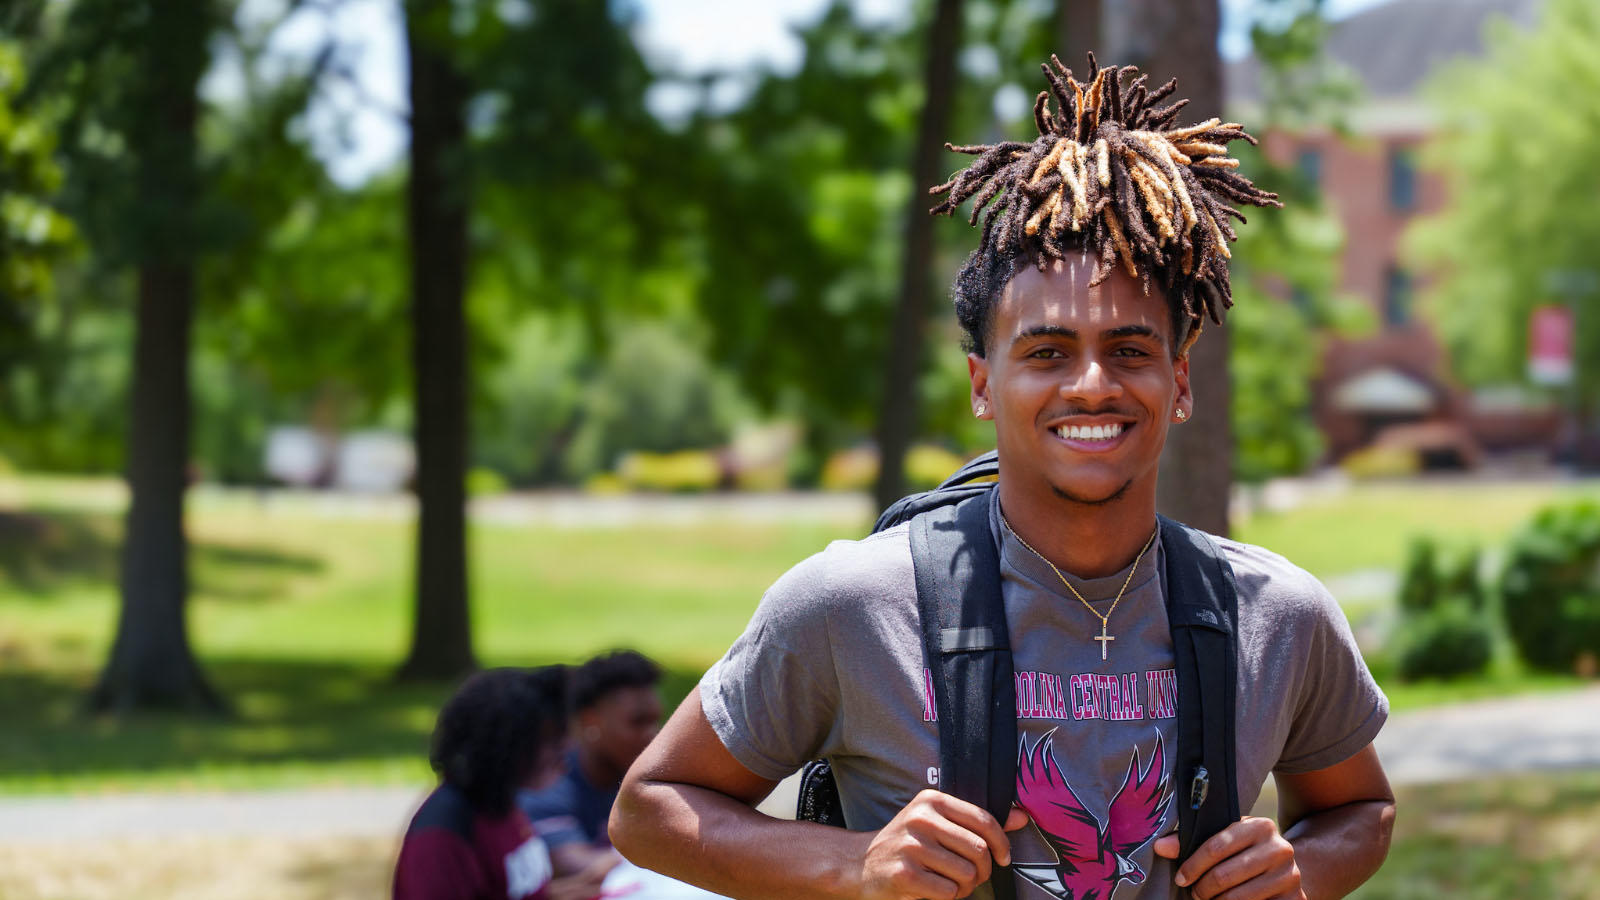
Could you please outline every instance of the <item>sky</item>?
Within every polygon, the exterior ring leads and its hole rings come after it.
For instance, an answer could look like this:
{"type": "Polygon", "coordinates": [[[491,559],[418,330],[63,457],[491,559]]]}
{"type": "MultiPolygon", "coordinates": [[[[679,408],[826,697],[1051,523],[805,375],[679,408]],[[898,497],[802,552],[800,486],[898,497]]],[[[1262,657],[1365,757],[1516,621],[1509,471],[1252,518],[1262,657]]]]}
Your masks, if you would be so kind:
{"type": "MultiPolygon", "coordinates": [[[[347,0],[338,4],[308,4],[271,32],[271,50],[287,66],[310,56],[330,32],[351,49],[349,77],[332,80],[312,103],[305,124],[314,148],[337,182],[352,187],[393,166],[404,155],[407,135],[403,120],[406,103],[404,47],[397,0],[347,0]]],[[[650,63],[688,74],[710,70],[739,70],[761,62],[778,71],[792,71],[800,62],[800,45],[791,28],[817,18],[829,0],[632,0],[638,15],[637,37],[650,63]]],[[[1240,13],[1250,0],[1223,0],[1224,24],[1218,43],[1225,57],[1238,57],[1249,49],[1244,20],[1240,13]]],[[[209,98],[224,100],[240,93],[244,79],[237,60],[224,56],[217,63],[203,88],[209,98]]],[[[910,0],[851,0],[861,17],[869,21],[898,21],[907,14],[910,0]]],[[[240,19],[262,28],[280,19],[286,0],[246,0],[240,19]]],[[[1326,0],[1330,17],[1342,18],[1387,0],[1326,0]]],[[[668,87],[650,98],[652,109],[669,117],[685,100],[668,87]]],[[[499,0],[498,13],[507,18],[531,16],[529,0],[499,0]]]]}

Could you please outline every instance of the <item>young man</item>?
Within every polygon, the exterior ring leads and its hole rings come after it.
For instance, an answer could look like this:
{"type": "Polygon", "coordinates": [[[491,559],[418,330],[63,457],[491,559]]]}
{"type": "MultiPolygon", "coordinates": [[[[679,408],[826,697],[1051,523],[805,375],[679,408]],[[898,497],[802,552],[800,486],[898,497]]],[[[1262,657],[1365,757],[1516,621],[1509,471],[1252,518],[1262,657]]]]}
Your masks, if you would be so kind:
{"type": "Polygon", "coordinates": [[[567,770],[557,782],[541,790],[520,793],[518,803],[549,847],[558,876],[606,866],[617,859],[605,828],[625,772],[658,732],[663,708],[656,691],[661,675],[659,667],[638,652],[622,650],[595,657],[573,671],[570,698],[576,747],[567,757],[567,770]]]}
{"type": "Polygon", "coordinates": [[[1127,69],[1095,69],[1085,86],[1057,63],[1035,106],[1038,140],[959,149],[979,157],[948,184],[941,213],[976,195],[973,221],[990,202],[981,244],[957,276],[955,308],[968,337],[973,413],[994,422],[1002,477],[988,500],[1017,684],[1017,804],[1002,823],[971,803],[938,792],[938,738],[906,526],[830,547],[791,570],[768,591],[746,632],[701,681],[629,773],[611,820],[612,839],[628,858],[731,897],[947,898],[990,895],[993,864],[1010,865],[1018,898],[1225,897],[1229,900],[1343,896],[1371,875],[1385,856],[1394,801],[1372,745],[1388,705],[1364,667],[1337,604],[1312,577],[1267,550],[1218,538],[1238,588],[1237,789],[1241,809],[1251,809],[1269,772],[1279,793],[1279,820],[1249,817],[1224,829],[1177,868],[1174,665],[1155,507],[1156,472],[1167,431],[1195,414],[1186,357],[1204,314],[1217,322],[1230,300],[1226,262],[1231,203],[1277,204],[1235,172],[1225,144],[1249,136],[1233,124],[1174,125],[1180,103],[1158,109],[1173,84],[1151,91],[1127,69]],[[818,755],[832,762],[850,831],[765,817],[750,808],[780,779],[818,755]]]}

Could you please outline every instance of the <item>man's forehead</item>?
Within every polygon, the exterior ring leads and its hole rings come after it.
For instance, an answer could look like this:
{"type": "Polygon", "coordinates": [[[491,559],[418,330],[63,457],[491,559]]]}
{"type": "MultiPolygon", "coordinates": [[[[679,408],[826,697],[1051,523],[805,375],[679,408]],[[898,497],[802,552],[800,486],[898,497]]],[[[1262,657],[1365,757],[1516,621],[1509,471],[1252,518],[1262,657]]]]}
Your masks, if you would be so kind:
{"type": "Polygon", "coordinates": [[[1143,327],[1159,336],[1165,334],[1169,327],[1167,306],[1163,296],[1144,294],[1142,284],[1119,271],[1102,283],[1091,287],[1092,267],[1077,267],[1059,263],[1044,271],[1031,266],[1020,272],[1005,287],[997,311],[1004,328],[999,332],[1007,341],[1043,331],[1071,331],[1085,337],[1143,327]]]}

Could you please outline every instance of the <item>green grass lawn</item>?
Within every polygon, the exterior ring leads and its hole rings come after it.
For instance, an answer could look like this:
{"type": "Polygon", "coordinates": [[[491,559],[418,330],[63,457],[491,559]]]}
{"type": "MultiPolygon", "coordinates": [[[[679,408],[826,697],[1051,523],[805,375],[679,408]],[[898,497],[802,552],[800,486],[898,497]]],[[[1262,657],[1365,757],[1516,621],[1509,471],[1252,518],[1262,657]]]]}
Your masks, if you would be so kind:
{"type": "MultiPolygon", "coordinates": [[[[114,580],[123,491],[113,480],[31,477],[0,484],[0,792],[116,789],[134,786],[222,786],[426,780],[425,749],[434,714],[448,687],[395,686],[390,677],[405,649],[410,620],[411,525],[402,515],[332,516],[313,501],[266,501],[246,493],[199,492],[190,503],[189,530],[194,546],[190,630],[204,669],[235,706],[232,718],[214,721],[158,716],[123,721],[83,717],[78,706],[105,656],[117,614],[114,580]]],[[[660,660],[670,672],[665,692],[675,702],[739,632],[765,587],[789,566],[833,538],[860,535],[866,522],[736,523],[580,529],[480,524],[472,532],[474,632],[480,659],[490,665],[577,661],[602,649],[631,645],[660,660]]],[[[1320,576],[1395,566],[1412,534],[1425,530],[1448,539],[1499,540],[1536,508],[1553,497],[1600,491],[1588,484],[1464,487],[1406,484],[1358,487],[1337,498],[1240,524],[1239,537],[1284,553],[1320,576]]],[[[1572,683],[1571,679],[1532,677],[1502,662],[1492,677],[1460,685],[1388,685],[1396,707],[1572,683]]]]}
{"type": "Polygon", "coordinates": [[[1395,835],[1388,860],[1376,876],[1351,896],[1355,900],[1506,900],[1512,898],[1579,900],[1600,895],[1600,772],[1591,771],[1526,776],[1460,784],[1408,787],[1398,791],[1395,835]]]}
{"type": "MultiPolygon", "coordinates": [[[[1404,787],[1399,790],[1396,832],[1387,862],[1372,880],[1351,896],[1357,900],[1586,900],[1598,895],[1595,886],[1600,876],[1600,772],[1573,772],[1500,779],[1469,785],[1404,787]]],[[[225,837],[191,836],[0,846],[0,895],[10,900],[58,900],[62,897],[204,897],[226,900],[275,900],[282,897],[313,898],[382,897],[388,892],[396,839],[316,836],[225,837]]]]}

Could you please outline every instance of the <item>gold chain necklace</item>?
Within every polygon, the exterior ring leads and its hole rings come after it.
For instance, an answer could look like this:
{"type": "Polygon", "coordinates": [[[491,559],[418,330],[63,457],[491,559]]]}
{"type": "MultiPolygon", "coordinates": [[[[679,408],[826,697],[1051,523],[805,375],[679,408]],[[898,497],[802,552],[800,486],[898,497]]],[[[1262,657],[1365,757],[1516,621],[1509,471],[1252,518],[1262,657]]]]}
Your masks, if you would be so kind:
{"type": "Polygon", "coordinates": [[[1107,659],[1108,642],[1116,639],[1108,633],[1109,620],[1123,596],[1144,554],[1153,543],[1159,528],[1155,529],[1137,556],[1122,586],[1110,607],[1104,615],[1100,614],[1071,584],[1052,562],[1029,544],[1011,527],[1011,526],[1003,514],[999,517],[1009,534],[1037,557],[1046,563],[1068,589],[1091,613],[1101,620],[1102,625],[1101,634],[1091,639],[1100,642],[1103,661],[1107,659]]]}

